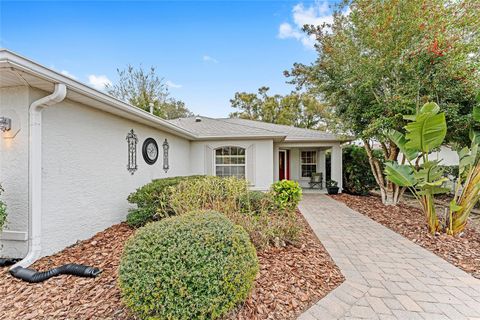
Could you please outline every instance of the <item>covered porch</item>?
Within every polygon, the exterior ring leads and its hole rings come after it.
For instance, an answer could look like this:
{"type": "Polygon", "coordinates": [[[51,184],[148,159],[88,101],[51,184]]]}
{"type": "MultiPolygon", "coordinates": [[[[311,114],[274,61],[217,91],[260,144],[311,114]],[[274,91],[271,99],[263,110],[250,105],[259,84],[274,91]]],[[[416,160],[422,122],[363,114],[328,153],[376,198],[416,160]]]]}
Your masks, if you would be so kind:
{"type": "Polygon", "coordinates": [[[326,192],[327,169],[326,153],[330,153],[330,164],[328,170],[331,180],[338,182],[339,192],[342,192],[342,151],[340,142],[336,141],[334,142],[289,142],[274,144],[274,180],[276,181],[284,179],[298,181],[305,192],[320,193],[326,192]],[[311,177],[314,173],[321,174],[321,183],[311,184],[311,177]]]}

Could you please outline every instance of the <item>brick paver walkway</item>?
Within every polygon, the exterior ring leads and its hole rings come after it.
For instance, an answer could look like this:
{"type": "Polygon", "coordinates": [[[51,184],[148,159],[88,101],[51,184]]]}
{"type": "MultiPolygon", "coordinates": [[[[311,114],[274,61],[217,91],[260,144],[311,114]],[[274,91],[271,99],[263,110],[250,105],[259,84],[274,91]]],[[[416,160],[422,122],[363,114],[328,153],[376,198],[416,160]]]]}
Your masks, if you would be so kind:
{"type": "Polygon", "coordinates": [[[480,320],[480,280],[476,279],[432,253],[363,215],[324,195],[309,194],[304,196],[299,208],[316,234],[346,278],[346,281],[300,316],[301,320],[320,319],[444,319],[475,319],[480,320]]]}

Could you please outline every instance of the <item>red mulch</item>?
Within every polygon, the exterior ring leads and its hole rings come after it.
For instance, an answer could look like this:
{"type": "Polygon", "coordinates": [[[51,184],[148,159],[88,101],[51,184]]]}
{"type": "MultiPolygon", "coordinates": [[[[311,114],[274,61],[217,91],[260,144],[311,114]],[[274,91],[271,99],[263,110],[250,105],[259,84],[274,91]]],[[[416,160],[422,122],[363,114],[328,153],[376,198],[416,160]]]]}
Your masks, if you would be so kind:
{"type": "Polygon", "coordinates": [[[30,284],[14,278],[8,274],[8,268],[0,268],[0,319],[90,319],[127,319],[126,312],[121,302],[120,292],[116,284],[117,276],[117,269],[125,240],[134,232],[124,223],[113,226],[97,234],[91,238],[66,249],[52,256],[45,257],[36,262],[32,267],[37,270],[46,270],[67,263],[77,263],[99,267],[104,272],[95,279],[70,276],[59,276],[38,284],[30,284]]]}
{"type": "Polygon", "coordinates": [[[365,215],[407,238],[474,276],[480,279],[480,233],[472,227],[467,226],[464,233],[460,236],[453,237],[445,234],[441,234],[434,236],[429,233],[427,229],[426,220],[420,209],[403,204],[395,206],[387,206],[383,205],[380,198],[376,196],[357,196],[345,194],[332,195],[334,199],[345,203],[349,207],[365,215]]]}
{"type": "MultiPolygon", "coordinates": [[[[56,277],[39,284],[29,284],[9,276],[7,267],[0,269],[0,319],[129,319],[128,313],[121,303],[120,291],[117,286],[117,270],[124,242],[134,231],[123,223],[111,227],[99,233],[90,239],[83,241],[52,256],[42,258],[31,267],[40,270],[44,270],[70,262],[80,263],[100,267],[104,271],[97,279],[88,279],[69,276],[56,277]]],[[[305,228],[302,234],[300,247],[290,246],[283,248],[270,248],[259,253],[260,266],[261,270],[250,298],[231,315],[228,319],[292,319],[340,284],[344,279],[326,251],[308,226],[302,216],[302,224],[305,228]]]]}
{"type": "Polygon", "coordinates": [[[311,305],[316,302],[343,282],[344,278],[323,246],[313,232],[303,217],[298,214],[304,229],[300,241],[301,247],[288,246],[283,248],[270,248],[258,253],[260,265],[260,272],[251,296],[232,319],[294,319],[311,305]]]}

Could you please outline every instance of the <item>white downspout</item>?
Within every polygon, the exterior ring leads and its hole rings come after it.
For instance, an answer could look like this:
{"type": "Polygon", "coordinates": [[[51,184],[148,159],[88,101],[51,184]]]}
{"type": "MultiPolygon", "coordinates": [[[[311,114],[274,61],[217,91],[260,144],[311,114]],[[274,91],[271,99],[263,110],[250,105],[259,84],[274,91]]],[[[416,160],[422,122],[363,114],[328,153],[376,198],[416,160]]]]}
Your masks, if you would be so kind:
{"type": "Polygon", "coordinates": [[[41,256],[41,232],[42,210],[42,111],[47,107],[59,103],[65,99],[67,91],[65,84],[56,84],[53,93],[35,101],[30,105],[29,112],[29,226],[28,251],[27,256],[10,268],[12,269],[19,266],[26,268],[35,262],[41,256]]]}

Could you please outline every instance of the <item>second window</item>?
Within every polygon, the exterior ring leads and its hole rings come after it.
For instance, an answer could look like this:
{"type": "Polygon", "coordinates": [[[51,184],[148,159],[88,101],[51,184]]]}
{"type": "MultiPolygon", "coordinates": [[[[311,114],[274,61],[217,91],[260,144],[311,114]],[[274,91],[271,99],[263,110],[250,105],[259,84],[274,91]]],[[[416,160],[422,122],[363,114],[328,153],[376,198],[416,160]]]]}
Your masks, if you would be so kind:
{"type": "Polygon", "coordinates": [[[317,170],[317,155],[316,151],[302,151],[301,154],[301,177],[311,177],[313,172],[314,174],[317,170]]]}

